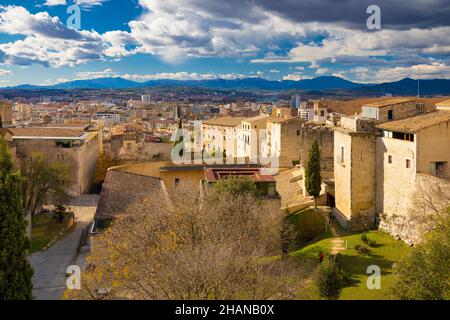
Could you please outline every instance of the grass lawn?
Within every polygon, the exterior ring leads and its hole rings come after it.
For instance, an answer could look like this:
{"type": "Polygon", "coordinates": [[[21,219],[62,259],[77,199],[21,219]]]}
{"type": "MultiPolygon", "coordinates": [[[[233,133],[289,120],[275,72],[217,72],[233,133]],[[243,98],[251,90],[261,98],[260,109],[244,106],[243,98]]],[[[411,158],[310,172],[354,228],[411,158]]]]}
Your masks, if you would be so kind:
{"type": "MultiPolygon", "coordinates": [[[[369,300],[394,299],[390,294],[394,279],[392,272],[392,265],[410,252],[411,248],[401,241],[395,239],[389,235],[380,231],[371,231],[367,233],[368,239],[377,241],[377,246],[370,249],[369,254],[358,254],[354,247],[357,244],[362,244],[361,234],[349,234],[341,236],[341,239],[346,240],[348,249],[342,252],[342,267],[351,274],[353,283],[343,289],[340,298],[346,300],[369,300]],[[368,265],[378,265],[381,270],[381,290],[368,290],[366,282],[369,275],[366,272],[368,265]]],[[[314,243],[292,253],[292,256],[302,258],[310,258],[318,261],[318,256],[321,251],[329,254],[331,250],[331,238],[327,238],[314,243]]],[[[305,293],[305,299],[319,299],[315,286],[312,284],[305,293]]]]}
{"type": "Polygon", "coordinates": [[[31,244],[31,248],[30,252],[33,253],[41,250],[56,236],[67,227],[70,220],[70,215],[66,215],[63,223],[58,223],[52,220],[52,215],[37,214],[33,218],[32,229],[31,244]]]}

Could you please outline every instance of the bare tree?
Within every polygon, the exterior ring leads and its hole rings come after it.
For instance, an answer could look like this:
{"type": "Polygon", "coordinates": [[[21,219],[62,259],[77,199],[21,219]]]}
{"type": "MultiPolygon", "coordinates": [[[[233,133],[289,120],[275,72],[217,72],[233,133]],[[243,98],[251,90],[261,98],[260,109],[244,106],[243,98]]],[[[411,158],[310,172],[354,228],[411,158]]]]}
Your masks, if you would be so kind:
{"type": "Polygon", "coordinates": [[[422,226],[424,232],[432,231],[437,229],[444,230],[447,226],[449,211],[446,209],[450,207],[450,182],[443,179],[436,178],[431,181],[428,179],[418,179],[415,196],[415,208],[413,214],[413,218],[415,222],[422,226]]]}
{"type": "Polygon", "coordinates": [[[153,195],[141,203],[132,206],[103,234],[95,238],[93,250],[88,260],[90,266],[83,274],[82,290],[66,292],[66,298],[81,299],[117,298],[140,299],[246,299],[295,298],[304,284],[304,277],[312,271],[312,266],[297,259],[280,259],[280,235],[283,218],[278,211],[274,211],[264,202],[250,194],[233,195],[208,189],[200,200],[198,193],[186,190],[172,196],[170,201],[162,194],[153,195]],[[101,288],[108,295],[98,295],[101,288]]]}

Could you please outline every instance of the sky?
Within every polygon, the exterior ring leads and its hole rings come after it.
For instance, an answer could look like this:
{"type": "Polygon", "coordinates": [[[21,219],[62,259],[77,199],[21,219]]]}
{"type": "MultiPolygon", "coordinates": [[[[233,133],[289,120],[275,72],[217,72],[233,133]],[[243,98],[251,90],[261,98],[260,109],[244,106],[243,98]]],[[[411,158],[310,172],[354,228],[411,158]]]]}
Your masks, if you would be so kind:
{"type": "Polygon", "coordinates": [[[156,79],[199,79],[260,77],[271,80],[297,80],[331,75],[362,83],[375,83],[395,81],[408,77],[416,79],[450,78],[450,0],[391,0],[387,1],[355,0],[155,0],[0,0],[0,86],[11,86],[21,84],[49,85],[74,80],[104,77],[120,77],[137,81],[156,79]],[[373,12],[366,13],[371,4],[379,5],[380,13],[380,29],[369,29],[366,22],[373,12]],[[71,25],[74,5],[79,8],[80,28],[71,25]]]}

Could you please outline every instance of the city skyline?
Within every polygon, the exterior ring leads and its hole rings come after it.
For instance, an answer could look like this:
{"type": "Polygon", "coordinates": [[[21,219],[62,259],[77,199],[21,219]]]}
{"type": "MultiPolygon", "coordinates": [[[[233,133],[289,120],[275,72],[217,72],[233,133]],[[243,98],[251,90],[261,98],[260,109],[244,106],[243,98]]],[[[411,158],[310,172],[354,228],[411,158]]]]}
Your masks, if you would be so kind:
{"type": "Polygon", "coordinates": [[[228,79],[252,77],[259,77],[270,80],[297,80],[331,75],[362,83],[397,81],[406,77],[417,79],[449,78],[450,68],[450,22],[447,18],[450,12],[450,3],[446,1],[432,0],[425,11],[418,1],[380,1],[381,30],[368,30],[367,25],[369,1],[346,1],[331,5],[328,1],[304,1],[300,3],[291,1],[229,1],[225,3],[218,1],[166,1],[128,0],[124,1],[106,0],[35,0],[31,1],[4,1],[0,7],[0,87],[23,84],[48,85],[74,80],[107,77],[120,77],[136,81],[146,81],[155,79],[198,80],[219,78],[228,79]],[[80,30],[68,28],[66,22],[71,15],[66,10],[75,3],[80,7],[80,30]]]}

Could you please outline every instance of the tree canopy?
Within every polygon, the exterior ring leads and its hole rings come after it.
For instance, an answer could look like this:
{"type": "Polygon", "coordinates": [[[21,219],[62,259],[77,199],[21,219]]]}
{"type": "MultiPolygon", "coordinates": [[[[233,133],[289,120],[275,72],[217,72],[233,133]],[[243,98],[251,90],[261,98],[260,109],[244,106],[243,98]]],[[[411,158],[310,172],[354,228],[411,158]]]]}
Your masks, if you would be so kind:
{"type": "Polygon", "coordinates": [[[26,222],[22,202],[21,185],[23,180],[18,173],[12,173],[13,164],[5,142],[0,139],[0,300],[23,300],[32,298],[32,282],[31,282],[33,271],[27,259],[28,251],[30,247],[30,242],[26,235],[26,222]]]}

